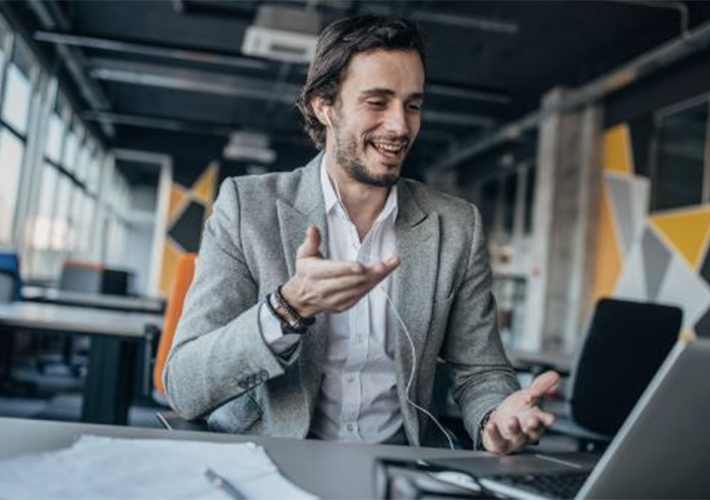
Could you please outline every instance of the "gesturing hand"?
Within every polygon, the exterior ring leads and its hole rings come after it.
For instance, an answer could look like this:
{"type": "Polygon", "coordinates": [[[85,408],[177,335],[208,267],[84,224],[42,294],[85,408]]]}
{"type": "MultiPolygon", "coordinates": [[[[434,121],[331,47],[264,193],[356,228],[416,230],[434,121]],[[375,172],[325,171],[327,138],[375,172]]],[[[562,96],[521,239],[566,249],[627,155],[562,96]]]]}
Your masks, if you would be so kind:
{"type": "Polygon", "coordinates": [[[484,448],[489,451],[502,454],[516,451],[527,445],[538,441],[546,429],[554,423],[555,418],[552,414],[544,412],[537,407],[538,402],[547,394],[553,390],[560,380],[560,376],[553,371],[548,371],[537,377],[529,388],[518,391],[507,397],[492,414],[484,428],[482,438],[484,448]]]}
{"type": "Polygon", "coordinates": [[[343,312],[354,306],[357,302],[400,265],[400,259],[396,256],[369,266],[356,261],[346,261],[326,260],[319,251],[321,237],[318,229],[312,226],[307,229],[305,239],[297,252],[295,275],[282,287],[281,292],[285,299],[304,317],[311,317],[321,312],[343,312]]]}

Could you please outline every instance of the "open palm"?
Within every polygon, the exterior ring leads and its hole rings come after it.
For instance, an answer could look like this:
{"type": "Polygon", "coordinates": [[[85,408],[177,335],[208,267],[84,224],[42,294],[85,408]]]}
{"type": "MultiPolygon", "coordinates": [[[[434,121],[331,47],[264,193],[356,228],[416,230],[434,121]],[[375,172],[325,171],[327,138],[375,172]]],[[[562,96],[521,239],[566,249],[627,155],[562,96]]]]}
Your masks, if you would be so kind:
{"type": "Polygon", "coordinates": [[[546,429],[554,423],[555,419],[554,415],[543,411],[537,406],[540,400],[554,389],[559,382],[560,377],[555,371],[548,371],[537,377],[529,387],[518,391],[510,395],[496,408],[483,429],[483,445],[486,450],[498,453],[508,453],[519,450],[527,445],[538,441],[546,429]]]}

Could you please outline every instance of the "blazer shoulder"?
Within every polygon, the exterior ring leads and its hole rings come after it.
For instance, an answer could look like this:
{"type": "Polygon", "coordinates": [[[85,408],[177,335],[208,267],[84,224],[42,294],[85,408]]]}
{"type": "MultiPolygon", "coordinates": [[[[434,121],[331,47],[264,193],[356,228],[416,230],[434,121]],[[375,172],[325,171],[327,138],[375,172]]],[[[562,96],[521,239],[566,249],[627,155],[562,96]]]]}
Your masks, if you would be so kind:
{"type": "Polygon", "coordinates": [[[248,206],[253,206],[254,202],[263,207],[263,203],[270,199],[283,199],[287,200],[292,197],[297,192],[302,179],[303,167],[301,167],[289,172],[283,172],[253,175],[229,177],[223,182],[222,191],[226,189],[234,192],[239,198],[241,207],[248,206]]]}
{"type": "Polygon", "coordinates": [[[477,217],[478,210],[475,205],[459,197],[453,196],[442,192],[415,180],[409,179],[405,179],[406,186],[412,193],[414,198],[423,210],[427,212],[436,212],[445,219],[455,219],[477,217]]]}

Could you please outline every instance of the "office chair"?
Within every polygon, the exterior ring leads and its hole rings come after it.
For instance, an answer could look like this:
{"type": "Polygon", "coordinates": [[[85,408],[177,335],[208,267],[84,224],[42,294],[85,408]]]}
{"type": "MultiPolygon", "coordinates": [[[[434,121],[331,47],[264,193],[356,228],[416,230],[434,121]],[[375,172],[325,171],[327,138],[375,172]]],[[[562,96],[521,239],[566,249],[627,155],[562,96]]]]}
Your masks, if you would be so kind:
{"type": "MultiPolygon", "coordinates": [[[[174,339],[175,332],[181,316],[186,296],[194,276],[196,254],[187,254],[178,259],[167,305],[163,327],[160,338],[153,371],[153,380],[154,384],[153,399],[164,406],[168,406],[165,397],[165,389],[162,379],[166,361],[174,339]]],[[[208,431],[207,423],[201,420],[193,421],[187,421],[171,410],[161,410],[156,412],[156,417],[162,426],[167,429],[208,431]]]]}
{"type": "Polygon", "coordinates": [[[568,399],[570,418],[560,417],[551,430],[577,438],[580,449],[603,448],[613,437],[619,429],[678,338],[682,321],[682,309],[672,306],[612,299],[602,299],[597,304],[584,343],[571,374],[568,399]]]}

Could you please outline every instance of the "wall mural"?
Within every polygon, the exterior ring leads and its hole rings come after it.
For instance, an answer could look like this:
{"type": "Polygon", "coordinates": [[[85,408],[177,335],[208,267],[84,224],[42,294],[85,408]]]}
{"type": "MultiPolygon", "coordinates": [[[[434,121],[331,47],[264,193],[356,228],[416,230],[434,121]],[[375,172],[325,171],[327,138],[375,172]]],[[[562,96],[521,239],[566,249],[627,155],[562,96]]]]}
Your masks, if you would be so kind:
{"type": "Polygon", "coordinates": [[[694,335],[710,337],[710,260],[707,246],[710,242],[710,205],[698,205],[649,213],[650,179],[638,172],[646,173],[646,166],[635,167],[632,136],[627,123],[607,129],[604,134],[603,170],[595,288],[595,299],[607,296],[625,299],[673,304],[683,308],[682,337],[689,338],[694,335]]]}
{"type": "Polygon", "coordinates": [[[176,265],[181,256],[187,253],[197,253],[199,246],[204,224],[211,211],[215,196],[218,179],[219,167],[218,163],[212,162],[190,187],[185,187],[174,181],[171,189],[168,213],[167,233],[164,245],[159,290],[164,296],[168,296],[176,265]]]}

